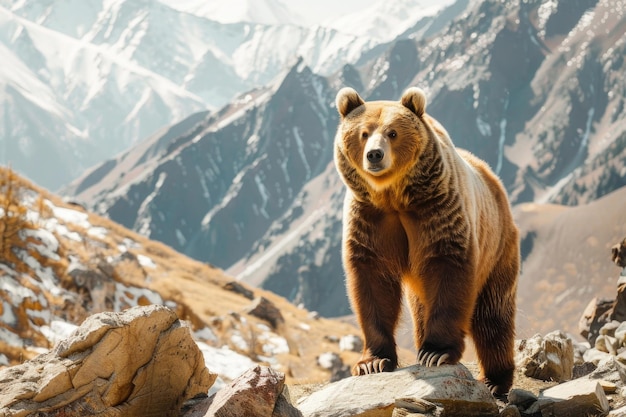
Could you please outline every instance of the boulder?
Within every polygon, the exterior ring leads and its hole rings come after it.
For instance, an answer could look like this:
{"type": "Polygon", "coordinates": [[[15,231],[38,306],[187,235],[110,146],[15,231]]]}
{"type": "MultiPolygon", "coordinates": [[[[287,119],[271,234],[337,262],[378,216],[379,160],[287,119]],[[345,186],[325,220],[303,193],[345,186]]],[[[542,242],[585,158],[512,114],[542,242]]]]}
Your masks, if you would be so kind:
{"type": "Polygon", "coordinates": [[[619,387],[624,387],[626,382],[626,368],[620,363],[618,359],[612,356],[608,356],[603,360],[599,361],[596,369],[591,372],[586,378],[596,380],[601,380],[610,382],[619,387]]]}
{"type": "Polygon", "coordinates": [[[250,300],[254,300],[254,294],[252,290],[250,290],[238,282],[236,281],[231,281],[224,284],[223,288],[227,290],[241,295],[246,298],[250,300]]]}
{"type": "Polygon", "coordinates": [[[234,417],[247,416],[270,417],[297,417],[302,415],[289,402],[283,394],[285,375],[270,368],[257,365],[249,369],[211,397],[195,405],[184,413],[182,417],[234,417]]]}
{"type": "Polygon", "coordinates": [[[574,356],[572,340],[566,335],[559,331],[548,333],[544,338],[540,335],[536,335],[529,339],[524,339],[517,342],[517,347],[516,362],[517,366],[523,369],[526,376],[541,380],[563,382],[571,379],[573,370],[574,356]]]}
{"type": "Polygon", "coordinates": [[[273,327],[271,328],[277,329],[283,322],[284,324],[284,319],[279,309],[270,301],[264,297],[258,297],[254,299],[252,304],[246,309],[246,313],[266,321],[273,327]]]}
{"type": "Polygon", "coordinates": [[[529,391],[521,389],[511,389],[507,397],[509,404],[514,405],[521,409],[525,409],[538,400],[538,398],[536,395],[529,391]]]}
{"type": "Polygon", "coordinates": [[[339,347],[340,351],[361,352],[363,349],[363,341],[361,337],[354,335],[347,335],[342,337],[339,341],[339,347]]]}
{"type": "Polygon", "coordinates": [[[586,307],[580,319],[578,328],[581,335],[593,346],[601,328],[610,320],[609,318],[612,313],[615,302],[615,300],[612,300],[593,298],[586,307]]]}
{"type": "Polygon", "coordinates": [[[132,308],[121,313],[102,313],[91,316],[68,338],[59,343],[53,350],[22,364],[0,371],[0,415],[17,417],[37,413],[48,416],[177,416],[183,401],[197,395],[206,394],[216,377],[206,368],[202,354],[193,340],[189,329],[180,322],[173,311],[163,306],[152,305],[132,308]]]}
{"type": "Polygon", "coordinates": [[[332,383],[309,395],[300,399],[297,406],[304,417],[323,416],[391,416],[394,411],[397,399],[425,400],[443,408],[445,416],[498,416],[498,407],[488,388],[482,382],[476,381],[465,366],[460,364],[436,367],[428,367],[416,365],[390,372],[348,378],[332,383]]]}
{"type": "Polygon", "coordinates": [[[337,353],[331,352],[326,352],[319,355],[316,359],[317,365],[324,369],[329,370],[331,373],[330,382],[334,382],[347,377],[351,376],[351,373],[349,365],[344,364],[342,359],[337,353]]]}
{"type": "Polygon", "coordinates": [[[618,266],[622,268],[626,268],[626,237],[621,242],[615,245],[611,249],[612,254],[610,259],[618,266]]]}
{"type": "Polygon", "coordinates": [[[626,276],[620,275],[618,282],[618,286],[617,293],[614,306],[610,316],[612,320],[615,320],[619,322],[623,322],[626,321],[626,276]]]}
{"type": "Polygon", "coordinates": [[[540,400],[547,400],[541,407],[541,412],[543,416],[586,416],[596,415],[600,412],[606,414],[609,410],[609,402],[600,383],[597,381],[586,379],[579,379],[571,381],[549,388],[542,392],[540,400]]]}

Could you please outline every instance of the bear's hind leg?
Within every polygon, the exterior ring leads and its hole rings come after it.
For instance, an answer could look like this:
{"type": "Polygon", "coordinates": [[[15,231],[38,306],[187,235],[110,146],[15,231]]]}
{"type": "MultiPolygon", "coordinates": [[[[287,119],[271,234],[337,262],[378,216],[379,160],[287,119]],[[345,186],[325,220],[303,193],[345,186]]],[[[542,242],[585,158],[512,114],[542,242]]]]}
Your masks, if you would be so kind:
{"type": "Polygon", "coordinates": [[[516,306],[515,301],[517,268],[513,267],[506,272],[493,272],[479,296],[474,313],[472,325],[472,335],[481,367],[481,378],[495,396],[504,396],[512,386],[515,366],[514,359],[515,315],[516,306]]]}

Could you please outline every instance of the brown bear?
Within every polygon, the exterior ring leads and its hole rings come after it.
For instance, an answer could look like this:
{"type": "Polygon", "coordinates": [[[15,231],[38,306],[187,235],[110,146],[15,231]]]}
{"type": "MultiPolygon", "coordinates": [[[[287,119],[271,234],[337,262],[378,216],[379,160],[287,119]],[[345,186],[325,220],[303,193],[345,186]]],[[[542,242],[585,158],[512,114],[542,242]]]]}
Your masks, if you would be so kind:
{"type": "Polygon", "coordinates": [[[484,162],[468,152],[455,148],[445,129],[434,119],[425,113],[426,99],[424,92],[416,87],[407,90],[399,102],[387,101],[365,102],[352,88],[343,88],[335,98],[340,120],[335,140],[335,164],[347,188],[344,204],[342,251],[350,301],[364,335],[365,343],[362,358],[353,368],[353,374],[358,375],[394,370],[398,364],[394,334],[402,304],[402,293],[406,294],[414,323],[414,337],[417,350],[417,363],[430,366],[458,363],[463,353],[465,335],[473,337],[481,367],[481,378],[495,395],[504,395],[512,386],[514,367],[514,342],[517,278],[520,267],[519,232],[513,220],[506,192],[500,181],[484,162]]]}

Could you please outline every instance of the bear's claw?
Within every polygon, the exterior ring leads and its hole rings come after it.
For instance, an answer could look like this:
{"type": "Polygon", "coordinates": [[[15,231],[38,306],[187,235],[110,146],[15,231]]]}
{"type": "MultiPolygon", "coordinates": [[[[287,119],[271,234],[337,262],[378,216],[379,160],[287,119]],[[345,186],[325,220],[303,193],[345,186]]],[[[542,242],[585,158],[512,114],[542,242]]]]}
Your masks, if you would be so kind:
{"type": "Polygon", "coordinates": [[[371,374],[392,371],[392,365],[390,359],[385,358],[369,357],[371,358],[364,359],[360,361],[353,367],[352,372],[354,376],[371,374]]]}
{"type": "Polygon", "coordinates": [[[486,377],[483,381],[492,394],[495,398],[506,398],[507,395],[509,390],[510,389],[505,386],[500,385],[492,382],[488,379],[486,377]]]}
{"type": "Polygon", "coordinates": [[[456,363],[452,360],[451,354],[437,351],[432,351],[420,349],[417,356],[417,363],[424,366],[440,366],[446,364],[452,364],[456,363]]]}

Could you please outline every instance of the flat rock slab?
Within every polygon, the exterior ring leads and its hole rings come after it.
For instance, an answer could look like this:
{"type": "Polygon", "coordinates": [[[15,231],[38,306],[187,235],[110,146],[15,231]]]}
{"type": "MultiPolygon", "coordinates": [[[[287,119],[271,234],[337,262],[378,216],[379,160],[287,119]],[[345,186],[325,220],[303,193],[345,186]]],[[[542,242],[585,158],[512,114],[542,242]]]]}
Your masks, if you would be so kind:
{"type": "Polygon", "coordinates": [[[461,364],[436,367],[428,367],[416,365],[391,372],[347,378],[328,385],[298,402],[297,407],[304,417],[335,417],[360,416],[366,417],[392,416],[397,398],[410,398],[426,400],[443,406],[446,416],[498,416],[498,409],[495,400],[485,385],[475,380],[469,370],[461,364]]]}
{"type": "Polygon", "coordinates": [[[596,380],[584,379],[582,378],[564,383],[545,390],[539,399],[549,400],[541,408],[542,415],[546,416],[550,415],[563,416],[588,416],[600,414],[605,415],[609,410],[609,402],[600,383],[596,380]]]}

